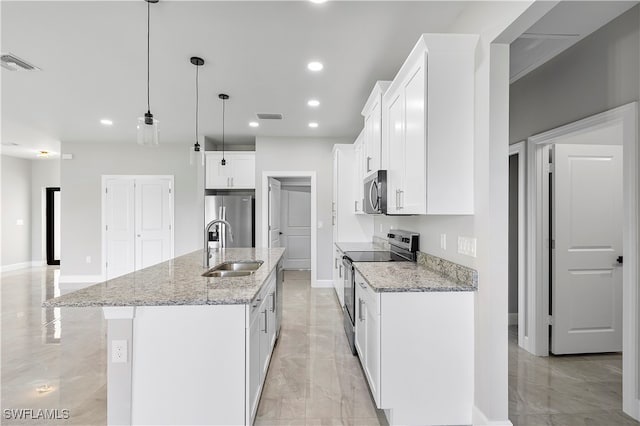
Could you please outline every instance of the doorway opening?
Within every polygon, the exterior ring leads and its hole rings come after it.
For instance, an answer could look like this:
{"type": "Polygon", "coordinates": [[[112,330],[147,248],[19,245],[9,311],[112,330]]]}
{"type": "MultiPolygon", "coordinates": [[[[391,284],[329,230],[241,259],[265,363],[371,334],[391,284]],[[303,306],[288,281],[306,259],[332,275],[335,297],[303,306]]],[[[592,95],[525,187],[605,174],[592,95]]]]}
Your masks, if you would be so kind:
{"type": "Polygon", "coordinates": [[[261,206],[262,228],[262,247],[285,247],[284,269],[295,270],[310,270],[312,287],[317,286],[317,230],[315,225],[317,221],[317,211],[316,172],[306,171],[297,172],[273,171],[263,172],[262,181],[262,199],[261,206]]]}
{"type": "Polygon", "coordinates": [[[60,203],[61,200],[59,187],[48,187],[45,189],[46,193],[45,209],[46,225],[46,253],[47,265],[60,265],[60,210],[61,212],[60,203]]]}

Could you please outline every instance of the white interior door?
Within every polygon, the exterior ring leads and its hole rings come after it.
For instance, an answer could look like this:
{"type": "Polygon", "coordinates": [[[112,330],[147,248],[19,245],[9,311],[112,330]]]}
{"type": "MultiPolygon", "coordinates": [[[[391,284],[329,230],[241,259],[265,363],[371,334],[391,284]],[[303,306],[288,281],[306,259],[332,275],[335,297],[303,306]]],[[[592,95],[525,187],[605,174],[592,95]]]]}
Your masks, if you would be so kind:
{"type": "Polygon", "coordinates": [[[281,194],[281,182],[273,178],[269,178],[269,224],[268,222],[269,230],[269,247],[280,247],[280,237],[281,233],[280,224],[281,194]]]}
{"type": "Polygon", "coordinates": [[[283,264],[284,269],[310,269],[311,265],[311,208],[310,187],[296,187],[289,190],[281,189],[281,246],[288,248],[285,252],[283,264]]]}
{"type": "Polygon", "coordinates": [[[552,208],[552,237],[555,241],[552,259],[552,326],[551,351],[555,354],[617,352],[622,351],[622,269],[616,258],[622,255],[622,146],[556,144],[553,153],[554,172],[552,176],[553,185],[552,208]]]}
{"type": "Polygon", "coordinates": [[[171,180],[160,178],[142,178],[135,180],[135,198],[136,202],[135,217],[136,236],[135,241],[135,264],[137,270],[168,260],[172,257],[172,238],[171,225],[172,221],[171,196],[171,180]]]}
{"type": "Polygon", "coordinates": [[[134,224],[135,218],[135,208],[134,179],[110,179],[105,182],[105,203],[106,275],[105,279],[110,279],[135,271],[135,228],[134,224]]]}

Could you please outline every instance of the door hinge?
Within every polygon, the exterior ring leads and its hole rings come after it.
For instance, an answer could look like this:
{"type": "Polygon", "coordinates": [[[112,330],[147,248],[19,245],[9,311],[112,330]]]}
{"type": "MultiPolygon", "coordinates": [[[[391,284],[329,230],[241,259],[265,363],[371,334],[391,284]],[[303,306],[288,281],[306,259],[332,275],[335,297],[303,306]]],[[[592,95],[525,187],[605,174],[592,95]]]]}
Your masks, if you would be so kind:
{"type": "Polygon", "coordinates": [[[268,230],[270,231],[271,230],[271,226],[269,224],[268,226],[268,230]]]}
{"type": "Polygon", "coordinates": [[[105,188],[105,194],[108,193],[108,188],[105,188]]]}
{"type": "Polygon", "coordinates": [[[553,317],[552,315],[548,315],[547,318],[547,324],[549,325],[553,325],[553,317]]]}
{"type": "Polygon", "coordinates": [[[555,165],[552,163],[547,163],[545,167],[546,168],[546,172],[551,174],[555,172],[555,165]]]}
{"type": "Polygon", "coordinates": [[[555,249],[555,241],[554,239],[550,239],[549,242],[549,248],[551,249],[555,249]]]}
{"type": "Polygon", "coordinates": [[[169,189],[169,194],[173,193],[172,192],[172,190],[170,187],[169,189]]]}
{"type": "Polygon", "coordinates": [[[271,192],[272,188],[271,184],[270,186],[269,184],[268,191],[271,192]]]}
{"type": "Polygon", "coordinates": [[[105,228],[106,231],[108,231],[108,225],[106,225],[105,228]]]}

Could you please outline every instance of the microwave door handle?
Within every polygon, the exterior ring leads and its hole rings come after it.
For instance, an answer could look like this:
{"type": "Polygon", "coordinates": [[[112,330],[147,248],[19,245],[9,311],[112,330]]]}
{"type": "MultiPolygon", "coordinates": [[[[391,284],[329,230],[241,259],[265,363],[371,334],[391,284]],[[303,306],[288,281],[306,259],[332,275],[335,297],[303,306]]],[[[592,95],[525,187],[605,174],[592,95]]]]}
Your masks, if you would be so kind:
{"type": "Polygon", "coordinates": [[[378,191],[377,182],[373,180],[369,189],[369,200],[371,207],[375,213],[378,211],[379,203],[378,191]],[[374,201],[375,199],[375,203],[374,205],[374,201]],[[375,193],[374,191],[375,188],[375,193]]]}

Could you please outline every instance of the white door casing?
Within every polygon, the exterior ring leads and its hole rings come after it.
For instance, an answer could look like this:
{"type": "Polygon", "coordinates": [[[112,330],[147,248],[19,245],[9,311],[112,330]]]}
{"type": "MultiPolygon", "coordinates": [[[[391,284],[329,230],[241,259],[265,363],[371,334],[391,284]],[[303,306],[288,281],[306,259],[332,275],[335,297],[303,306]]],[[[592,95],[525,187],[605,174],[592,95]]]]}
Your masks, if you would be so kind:
{"type": "Polygon", "coordinates": [[[281,182],[273,178],[269,178],[269,189],[268,193],[269,213],[268,223],[269,235],[269,247],[273,248],[276,247],[280,247],[280,219],[281,197],[281,182]]]}
{"type": "Polygon", "coordinates": [[[284,259],[284,269],[310,269],[311,263],[311,216],[310,205],[311,203],[310,188],[301,188],[297,189],[281,191],[281,200],[282,204],[281,213],[281,246],[286,248],[284,259]]]}
{"type": "Polygon", "coordinates": [[[563,144],[556,144],[553,148],[553,211],[551,228],[554,241],[552,272],[552,328],[551,351],[555,354],[617,352],[622,351],[622,265],[616,262],[617,257],[622,255],[622,146],[563,144]]]}
{"type": "Polygon", "coordinates": [[[126,175],[103,176],[103,221],[102,231],[103,251],[102,276],[106,279],[111,279],[173,258],[174,254],[173,242],[174,238],[173,224],[174,220],[173,183],[173,176],[126,175]]]}

